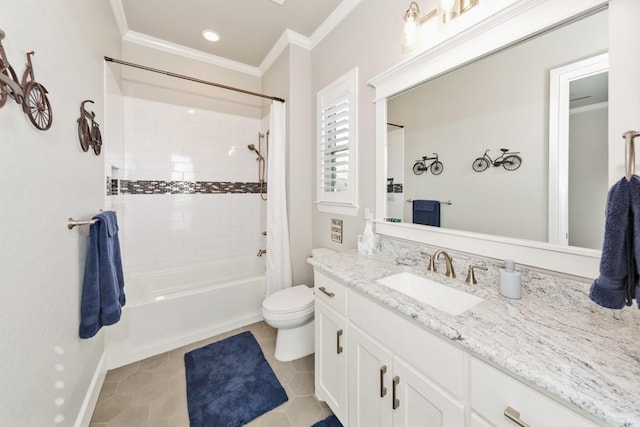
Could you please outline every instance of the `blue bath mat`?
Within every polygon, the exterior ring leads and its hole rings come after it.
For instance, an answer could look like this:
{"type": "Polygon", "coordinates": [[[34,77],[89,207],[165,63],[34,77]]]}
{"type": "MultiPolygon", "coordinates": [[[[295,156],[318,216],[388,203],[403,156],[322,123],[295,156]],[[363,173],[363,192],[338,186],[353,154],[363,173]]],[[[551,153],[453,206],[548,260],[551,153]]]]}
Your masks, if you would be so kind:
{"type": "Polygon", "coordinates": [[[311,427],[343,427],[342,425],[335,415],[331,415],[323,420],[316,423],[311,427]]]}
{"type": "Polygon", "coordinates": [[[184,355],[187,384],[187,402],[191,427],[234,427],[243,425],[287,401],[288,397],[273,372],[251,332],[245,332],[190,352],[184,355]]]}

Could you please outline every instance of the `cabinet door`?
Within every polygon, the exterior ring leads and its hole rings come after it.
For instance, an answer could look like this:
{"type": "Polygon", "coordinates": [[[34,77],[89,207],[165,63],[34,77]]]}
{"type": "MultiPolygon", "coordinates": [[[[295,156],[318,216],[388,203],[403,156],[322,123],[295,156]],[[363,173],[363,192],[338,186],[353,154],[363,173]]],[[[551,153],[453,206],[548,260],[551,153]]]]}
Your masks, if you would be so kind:
{"type": "Polygon", "coordinates": [[[346,322],[344,318],[316,298],[315,305],[315,391],[318,399],[326,402],[329,407],[341,422],[346,421],[347,411],[346,342],[345,328],[346,322]]]}
{"type": "Polygon", "coordinates": [[[492,427],[492,426],[476,413],[472,413],[471,416],[471,422],[470,427],[492,427]]]}
{"type": "Polygon", "coordinates": [[[349,324],[348,358],[349,362],[349,427],[391,427],[391,402],[392,382],[392,355],[388,350],[356,326],[349,324]]]}
{"type": "Polygon", "coordinates": [[[398,357],[394,356],[393,365],[393,373],[397,383],[392,386],[391,394],[396,400],[393,411],[393,427],[459,427],[464,425],[464,404],[450,396],[433,382],[428,379],[398,357]]]}

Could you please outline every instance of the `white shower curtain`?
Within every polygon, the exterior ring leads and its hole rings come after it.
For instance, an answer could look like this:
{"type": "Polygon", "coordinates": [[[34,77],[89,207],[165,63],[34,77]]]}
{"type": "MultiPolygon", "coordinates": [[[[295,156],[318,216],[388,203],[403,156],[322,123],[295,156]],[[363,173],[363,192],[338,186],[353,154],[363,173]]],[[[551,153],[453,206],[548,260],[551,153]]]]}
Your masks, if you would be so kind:
{"type": "Polygon", "coordinates": [[[284,102],[272,101],[270,119],[270,133],[267,175],[268,179],[267,196],[267,215],[266,226],[267,230],[266,243],[266,295],[291,286],[292,282],[291,264],[287,210],[286,185],[286,108],[284,102]]]}

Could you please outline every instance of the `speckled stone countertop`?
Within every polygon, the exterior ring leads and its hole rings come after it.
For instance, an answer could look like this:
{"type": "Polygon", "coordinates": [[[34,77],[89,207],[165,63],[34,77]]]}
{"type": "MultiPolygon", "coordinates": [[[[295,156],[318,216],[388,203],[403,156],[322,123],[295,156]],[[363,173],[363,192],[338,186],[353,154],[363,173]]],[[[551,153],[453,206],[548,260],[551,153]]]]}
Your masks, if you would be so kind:
{"type": "MultiPolygon", "coordinates": [[[[396,264],[395,260],[399,255],[420,258],[420,246],[383,238],[381,254],[373,256],[358,255],[356,250],[313,257],[307,261],[315,268],[393,310],[412,319],[422,326],[463,346],[471,354],[490,361],[512,375],[528,381],[559,401],[568,401],[611,426],[640,426],[640,311],[635,305],[621,310],[605,309],[590,301],[588,295],[590,284],[532,271],[517,269],[522,272],[523,296],[520,300],[507,299],[498,293],[499,264],[485,260],[473,260],[450,251],[458,278],[448,278],[442,273],[428,272],[424,260],[414,267],[396,264]],[[411,272],[481,297],[484,301],[461,315],[450,315],[377,283],[375,280],[404,271],[411,272]],[[467,285],[464,281],[469,263],[488,266],[488,271],[476,271],[477,285],[467,285]]],[[[437,268],[444,271],[442,261],[437,268]]]]}

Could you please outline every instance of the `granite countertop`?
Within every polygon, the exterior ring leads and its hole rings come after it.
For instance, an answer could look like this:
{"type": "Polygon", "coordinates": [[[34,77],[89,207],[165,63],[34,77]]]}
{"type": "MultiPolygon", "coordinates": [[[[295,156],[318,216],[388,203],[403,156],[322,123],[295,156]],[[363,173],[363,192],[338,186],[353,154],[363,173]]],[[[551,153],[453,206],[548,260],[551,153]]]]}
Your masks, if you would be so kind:
{"type": "Polygon", "coordinates": [[[509,300],[498,293],[498,264],[480,261],[472,263],[489,266],[489,271],[476,271],[478,285],[467,285],[464,280],[470,259],[452,253],[457,279],[448,278],[442,273],[428,272],[424,261],[413,267],[396,264],[396,256],[404,254],[419,257],[419,252],[409,253],[410,249],[398,247],[385,250],[383,245],[383,253],[373,256],[358,255],[356,250],[314,257],[307,260],[315,268],[393,310],[412,319],[425,328],[456,342],[472,354],[489,361],[512,375],[528,381],[559,401],[568,401],[612,426],[640,426],[640,311],[635,305],[621,310],[605,309],[590,301],[587,295],[591,284],[522,269],[523,297],[519,300],[509,300]],[[377,283],[375,280],[404,271],[429,278],[483,298],[483,302],[459,316],[450,315],[377,283]]]}

